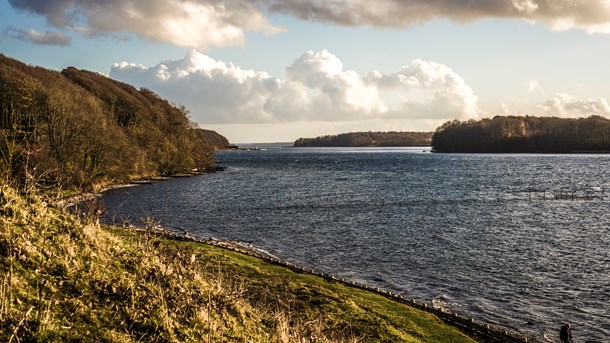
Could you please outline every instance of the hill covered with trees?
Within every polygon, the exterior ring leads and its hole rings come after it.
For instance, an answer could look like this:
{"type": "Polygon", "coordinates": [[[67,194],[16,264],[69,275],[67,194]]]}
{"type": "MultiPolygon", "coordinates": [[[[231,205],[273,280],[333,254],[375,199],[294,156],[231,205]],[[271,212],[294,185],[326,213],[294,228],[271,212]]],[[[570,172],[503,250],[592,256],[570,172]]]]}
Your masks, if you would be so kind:
{"type": "Polygon", "coordinates": [[[600,116],[591,116],[587,118],[567,118],[520,116],[497,116],[490,119],[463,121],[456,120],[448,122],[439,127],[434,134],[432,140],[433,152],[485,153],[610,153],[610,120],[600,116]]]}
{"type": "Polygon", "coordinates": [[[187,110],[183,107],[177,107],[147,89],[138,90],[131,86],[108,78],[100,74],[70,67],[60,72],[30,66],[0,54],[0,170],[8,179],[17,180],[21,183],[35,182],[87,188],[106,182],[158,175],[167,175],[199,169],[210,168],[213,164],[213,150],[229,145],[225,138],[209,130],[202,130],[189,120],[187,110]]]}
{"type": "Polygon", "coordinates": [[[313,138],[300,138],[294,142],[294,147],[347,147],[388,146],[428,146],[431,144],[432,132],[353,132],[336,135],[329,135],[313,138]]]}
{"type": "Polygon", "coordinates": [[[220,150],[229,148],[230,144],[227,138],[216,132],[216,131],[198,128],[196,132],[199,137],[215,148],[220,150]]]}

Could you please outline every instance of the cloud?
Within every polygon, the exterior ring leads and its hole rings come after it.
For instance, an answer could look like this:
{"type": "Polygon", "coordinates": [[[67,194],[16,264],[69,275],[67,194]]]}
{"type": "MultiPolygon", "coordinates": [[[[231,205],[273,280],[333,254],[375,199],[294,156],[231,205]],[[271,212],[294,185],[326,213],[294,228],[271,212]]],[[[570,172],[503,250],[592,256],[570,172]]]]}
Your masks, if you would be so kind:
{"type": "Polygon", "coordinates": [[[113,64],[110,76],[137,86],[150,88],[164,97],[188,107],[196,121],[207,124],[238,123],[271,123],[309,121],[346,121],[380,119],[415,119],[430,118],[435,119],[470,118],[477,117],[480,112],[477,104],[478,98],[462,78],[448,67],[438,63],[415,60],[392,75],[373,71],[363,77],[352,71],[345,71],[339,58],[325,50],[305,53],[286,69],[286,75],[282,79],[271,76],[265,72],[243,69],[230,63],[215,60],[193,49],[182,59],[174,61],[164,61],[152,67],[124,62],[113,64]]]}
{"type": "Polygon", "coordinates": [[[411,113],[427,118],[445,118],[449,117],[472,118],[478,117],[481,112],[477,104],[478,98],[462,77],[445,65],[418,59],[403,67],[396,73],[390,74],[384,74],[377,72],[373,72],[366,75],[367,83],[374,85],[381,89],[387,90],[391,92],[398,92],[401,96],[400,106],[390,111],[393,116],[400,116],[404,113],[411,113]]]}
{"type": "Polygon", "coordinates": [[[530,22],[540,22],[557,31],[579,28],[592,33],[597,32],[610,33],[610,2],[606,0],[386,0],[369,1],[365,0],[295,0],[291,1],[277,0],[55,0],[8,0],[14,8],[44,16],[50,24],[63,29],[69,29],[91,36],[109,34],[135,34],[155,42],[168,42],[176,45],[204,49],[211,46],[223,46],[243,44],[246,31],[274,34],[285,30],[271,24],[268,18],[269,13],[283,13],[305,20],[316,21],[347,26],[358,26],[403,28],[439,19],[447,19],[459,22],[467,22],[489,18],[521,19],[530,22]]]}
{"type": "Polygon", "coordinates": [[[542,89],[542,88],[539,82],[535,80],[531,80],[527,82],[527,88],[528,92],[532,93],[537,91],[541,91],[542,89]]]}
{"type": "Polygon", "coordinates": [[[42,15],[55,27],[71,29],[89,35],[133,33],[155,42],[167,42],[181,46],[204,48],[211,46],[225,46],[243,43],[246,30],[272,34],[283,30],[270,24],[261,10],[255,6],[255,2],[240,0],[217,1],[213,0],[90,0],[86,1],[72,0],[9,0],[10,4],[15,8],[42,15]]]}
{"type": "Polygon", "coordinates": [[[174,102],[186,105],[191,111],[193,116],[200,121],[204,118],[206,123],[219,123],[270,122],[275,120],[274,114],[281,109],[293,106],[297,108],[304,106],[298,102],[306,97],[300,89],[271,76],[266,73],[243,69],[230,63],[215,60],[195,50],[191,50],[184,59],[173,61],[164,61],[151,68],[136,64],[120,63],[112,65],[110,76],[134,85],[148,87],[174,102]]]}
{"type": "Polygon", "coordinates": [[[502,115],[514,115],[515,111],[513,111],[509,105],[505,103],[501,103],[501,111],[502,115]]]}
{"type": "Polygon", "coordinates": [[[392,27],[405,27],[437,19],[448,19],[460,22],[465,22],[489,18],[523,19],[528,21],[541,22],[555,30],[564,30],[574,28],[580,28],[592,32],[601,32],[610,33],[610,3],[606,0],[434,0],[378,0],[373,3],[367,0],[331,0],[327,1],[311,0],[288,1],[276,0],[267,0],[267,4],[272,10],[292,14],[302,19],[333,23],[351,26],[392,27]]]}
{"type": "Polygon", "coordinates": [[[384,112],[388,109],[379,96],[378,89],[364,82],[359,75],[352,71],[343,71],[343,64],[337,57],[326,50],[318,52],[309,51],[296,60],[287,70],[286,78],[288,82],[294,83],[311,91],[317,91],[317,95],[310,98],[312,105],[320,112],[334,112],[333,118],[342,115],[348,117],[355,115],[362,116],[384,112]]]}
{"type": "Polygon", "coordinates": [[[567,117],[584,117],[592,115],[610,116],[610,106],[605,98],[595,99],[588,98],[584,100],[578,99],[573,96],[563,93],[559,93],[552,99],[548,100],[539,107],[549,115],[567,117]]]}
{"type": "Polygon", "coordinates": [[[71,38],[68,36],[60,32],[40,32],[36,30],[32,29],[27,30],[19,29],[13,27],[9,27],[2,32],[2,36],[8,38],[20,40],[31,43],[35,44],[44,45],[48,45],[67,46],[71,44],[71,38]]]}

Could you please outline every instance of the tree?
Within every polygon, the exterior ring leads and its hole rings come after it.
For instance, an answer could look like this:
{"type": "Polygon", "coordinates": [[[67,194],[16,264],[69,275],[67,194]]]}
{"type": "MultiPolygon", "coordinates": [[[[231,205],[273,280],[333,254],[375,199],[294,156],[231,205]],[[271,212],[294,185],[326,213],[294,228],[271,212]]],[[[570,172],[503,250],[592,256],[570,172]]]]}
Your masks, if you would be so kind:
{"type": "Polygon", "coordinates": [[[494,153],[525,152],[544,152],[565,153],[582,151],[587,152],[605,152],[610,151],[610,120],[599,116],[580,119],[548,117],[534,117],[498,116],[493,118],[467,122],[457,121],[447,122],[437,129],[432,140],[433,150],[439,152],[490,152],[494,153]]]}

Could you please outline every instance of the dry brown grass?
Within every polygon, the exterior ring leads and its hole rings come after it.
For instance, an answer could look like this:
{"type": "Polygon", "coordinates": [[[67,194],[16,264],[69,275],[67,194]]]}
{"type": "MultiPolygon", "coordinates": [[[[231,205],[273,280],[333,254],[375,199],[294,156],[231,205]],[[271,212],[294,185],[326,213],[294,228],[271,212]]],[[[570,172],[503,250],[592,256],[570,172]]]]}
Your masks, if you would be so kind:
{"type": "Polygon", "coordinates": [[[41,341],[182,342],[423,342],[466,342],[470,340],[430,315],[390,301],[374,294],[342,286],[311,275],[299,274],[258,259],[202,244],[175,241],[159,237],[149,231],[138,233],[122,228],[101,227],[93,218],[78,219],[32,194],[20,194],[11,187],[0,184],[0,341],[12,342],[41,341]]]}

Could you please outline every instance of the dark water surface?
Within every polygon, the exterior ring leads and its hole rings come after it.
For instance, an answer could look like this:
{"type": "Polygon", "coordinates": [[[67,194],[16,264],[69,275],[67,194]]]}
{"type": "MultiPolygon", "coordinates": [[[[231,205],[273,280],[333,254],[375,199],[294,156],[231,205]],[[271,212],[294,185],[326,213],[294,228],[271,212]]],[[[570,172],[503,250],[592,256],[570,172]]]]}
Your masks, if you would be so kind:
{"type": "Polygon", "coordinates": [[[258,151],[221,151],[217,157],[228,170],[221,173],[175,179],[143,186],[111,190],[102,198],[108,210],[106,220],[136,220],[144,215],[152,215],[166,227],[188,230],[197,235],[251,243],[285,260],[439,305],[483,321],[533,334],[542,340],[545,335],[558,340],[559,327],[565,322],[573,323],[576,342],[592,341],[609,342],[610,335],[610,155],[490,155],[432,154],[419,148],[286,148],[258,151]]]}

